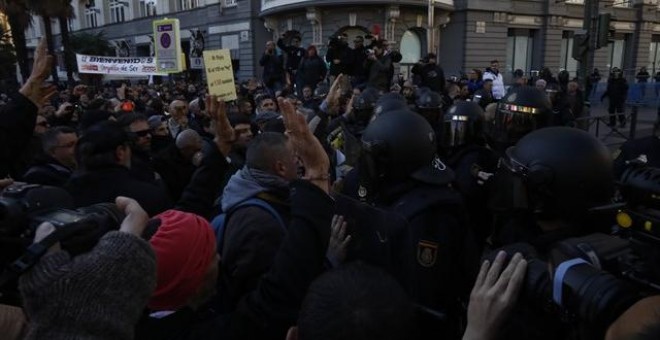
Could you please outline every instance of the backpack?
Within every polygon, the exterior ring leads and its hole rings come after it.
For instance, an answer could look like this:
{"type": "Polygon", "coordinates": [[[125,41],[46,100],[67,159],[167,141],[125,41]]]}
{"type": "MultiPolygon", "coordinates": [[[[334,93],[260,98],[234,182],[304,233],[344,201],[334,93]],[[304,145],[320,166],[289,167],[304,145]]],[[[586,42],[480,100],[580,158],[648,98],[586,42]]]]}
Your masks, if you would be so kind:
{"type": "Polygon", "coordinates": [[[229,212],[222,213],[214,218],[211,223],[212,228],[216,236],[217,248],[218,255],[221,255],[223,250],[224,238],[227,221],[231,214],[239,208],[252,206],[259,207],[267,212],[276,219],[281,228],[286,232],[286,225],[278,212],[265,200],[254,197],[246,200],[238,204],[228,211],[229,212]]]}

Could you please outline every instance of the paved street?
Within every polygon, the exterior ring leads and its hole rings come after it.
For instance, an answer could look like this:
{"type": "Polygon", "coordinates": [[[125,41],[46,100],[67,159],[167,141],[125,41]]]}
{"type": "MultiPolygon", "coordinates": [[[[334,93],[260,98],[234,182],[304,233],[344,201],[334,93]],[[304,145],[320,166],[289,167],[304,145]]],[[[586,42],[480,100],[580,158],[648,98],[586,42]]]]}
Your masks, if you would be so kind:
{"type": "Polygon", "coordinates": [[[608,103],[606,98],[602,103],[600,99],[605,89],[606,83],[601,83],[596,94],[591,97],[591,116],[601,118],[590,120],[590,132],[601,139],[603,142],[612,148],[617,148],[629,138],[630,134],[630,117],[633,107],[633,102],[639,102],[638,109],[638,116],[636,132],[636,137],[643,137],[652,134],[653,125],[658,116],[658,105],[660,98],[656,97],[652,87],[648,87],[647,96],[642,100],[636,100],[639,98],[630,98],[628,105],[626,107],[626,114],[628,117],[628,123],[625,128],[612,131],[607,125],[609,119],[604,115],[608,114],[607,109],[608,103]]]}

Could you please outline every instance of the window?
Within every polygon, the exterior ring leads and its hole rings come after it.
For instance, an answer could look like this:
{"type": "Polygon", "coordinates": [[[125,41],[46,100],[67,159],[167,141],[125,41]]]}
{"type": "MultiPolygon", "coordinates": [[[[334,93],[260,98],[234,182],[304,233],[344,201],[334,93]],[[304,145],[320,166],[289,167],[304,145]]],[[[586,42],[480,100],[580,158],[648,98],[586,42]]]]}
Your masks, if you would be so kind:
{"type": "Polygon", "coordinates": [[[227,7],[237,6],[237,0],[224,0],[224,6],[227,7]]]}
{"type": "Polygon", "coordinates": [[[616,39],[609,44],[609,58],[608,63],[610,68],[616,67],[620,69],[623,69],[624,60],[625,56],[625,39],[616,39]]]}
{"type": "Polygon", "coordinates": [[[533,38],[533,31],[521,29],[509,29],[507,44],[506,69],[510,75],[516,70],[520,69],[527,73],[529,72],[532,64],[533,38]]]}
{"type": "Polygon", "coordinates": [[[578,67],[578,61],[572,58],[574,38],[573,37],[574,32],[570,31],[564,31],[561,44],[560,68],[565,70],[572,74],[576,74],[578,67]]]}
{"type": "Polygon", "coordinates": [[[156,0],[140,0],[139,7],[139,13],[140,17],[146,17],[155,16],[157,15],[156,8],[156,0]]]}
{"type": "Polygon", "coordinates": [[[630,0],[614,0],[613,6],[616,7],[632,7],[632,1],[630,0]]]}
{"type": "Polygon", "coordinates": [[[200,6],[200,2],[202,2],[202,0],[179,0],[178,3],[179,7],[177,8],[180,10],[188,10],[196,8],[200,6]]]}
{"type": "Polygon", "coordinates": [[[127,4],[127,2],[118,0],[110,0],[109,5],[109,7],[111,15],[111,22],[114,23],[124,22],[126,20],[125,15],[125,8],[127,4]]]}
{"type": "Polygon", "coordinates": [[[85,17],[86,27],[89,28],[93,28],[98,27],[98,15],[100,11],[98,9],[94,8],[86,8],[85,11],[85,17]]]}
{"type": "Polygon", "coordinates": [[[575,4],[584,4],[584,0],[566,0],[566,3],[575,4]]]}
{"type": "Polygon", "coordinates": [[[647,68],[648,71],[654,74],[660,71],[660,35],[654,35],[651,43],[650,44],[649,62],[647,68]]]}

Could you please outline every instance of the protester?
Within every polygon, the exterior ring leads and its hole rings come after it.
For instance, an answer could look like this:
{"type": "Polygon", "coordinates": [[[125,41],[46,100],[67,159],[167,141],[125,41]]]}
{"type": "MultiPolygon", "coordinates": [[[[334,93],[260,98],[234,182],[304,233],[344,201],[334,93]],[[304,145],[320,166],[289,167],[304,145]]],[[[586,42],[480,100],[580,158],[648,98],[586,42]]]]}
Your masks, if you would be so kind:
{"type": "Polygon", "coordinates": [[[493,90],[492,88],[493,97],[498,101],[503,98],[506,92],[504,86],[503,77],[499,71],[499,60],[492,60],[490,64],[490,68],[487,68],[483,75],[483,81],[490,80],[493,82],[493,90]]]}
{"type": "Polygon", "coordinates": [[[429,53],[424,60],[417,64],[412,68],[412,73],[419,76],[421,80],[419,85],[422,87],[426,87],[436,92],[443,92],[445,88],[445,77],[444,72],[441,67],[437,63],[437,56],[433,53],[429,53]]]}
{"type": "Polygon", "coordinates": [[[35,157],[35,162],[26,172],[22,177],[22,180],[28,183],[47,185],[62,187],[68,180],[77,166],[75,154],[76,147],[78,140],[76,130],[66,127],[57,127],[48,131],[42,136],[43,150],[43,155],[35,157]]]}
{"type": "Polygon", "coordinates": [[[312,92],[316,89],[316,85],[325,78],[327,71],[326,65],[322,58],[318,56],[316,47],[312,45],[308,47],[306,52],[301,60],[297,69],[297,76],[295,80],[298,96],[302,98],[302,90],[306,87],[311,87],[312,92]]]}
{"type": "Polygon", "coordinates": [[[282,51],[286,56],[286,60],[285,69],[287,73],[287,79],[286,83],[292,86],[297,83],[297,74],[302,60],[309,52],[309,47],[306,52],[305,49],[300,47],[301,40],[299,36],[294,36],[290,38],[290,45],[285,45],[284,40],[287,34],[283,34],[277,41],[277,45],[282,51]]]}
{"type": "Polygon", "coordinates": [[[283,88],[284,80],[283,62],[281,56],[278,55],[275,49],[275,44],[271,41],[267,41],[265,51],[260,59],[259,63],[263,68],[263,73],[262,78],[266,86],[270,91],[274,95],[283,88]]]}
{"type": "MultiPolygon", "coordinates": [[[[112,231],[104,235],[91,251],[74,257],[65,250],[61,250],[59,243],[52,246],[37,265],[20,278],[19,286],[25,302],[24,308],[29,321],[29,327],[26,339],[58,339],[92,337],[99,339],[134,339],[134,326],[156,283],[156,263],[153,250],[141,237],[147,223],[148,215],[135,200],[124,197],[117,197],[116,204],[126,215],[118,231],[112,231]]],[[[49,223],[43,223],[37,230],[34,241],[38,243],[55,231],[55,227],[49,223]]]]}

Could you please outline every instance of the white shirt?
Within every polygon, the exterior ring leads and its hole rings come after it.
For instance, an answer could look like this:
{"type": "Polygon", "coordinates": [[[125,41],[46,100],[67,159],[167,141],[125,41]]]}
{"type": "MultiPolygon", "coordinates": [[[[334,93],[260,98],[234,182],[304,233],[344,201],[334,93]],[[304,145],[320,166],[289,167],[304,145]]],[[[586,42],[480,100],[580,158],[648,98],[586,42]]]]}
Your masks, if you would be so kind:
{"type": "Polygon", "coordinates": [[[493,96],[497,101],[504,97],[506,93],[506,89],[505,89],[502,75],[499,72],[496,74],[489,70],[483,74],[483,81],[488,79],[492,80],[493,84],[492,90],[493,96]]]}

